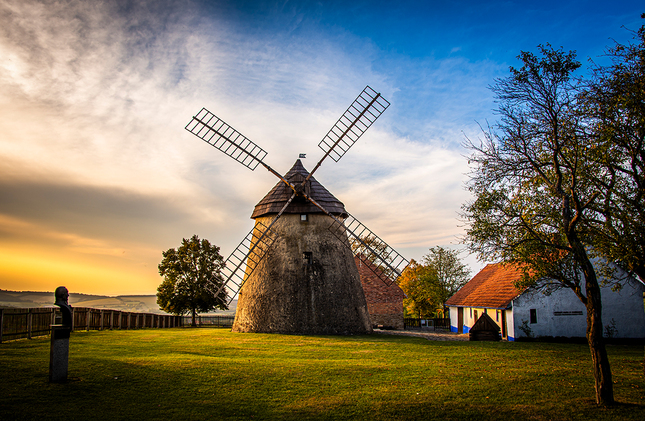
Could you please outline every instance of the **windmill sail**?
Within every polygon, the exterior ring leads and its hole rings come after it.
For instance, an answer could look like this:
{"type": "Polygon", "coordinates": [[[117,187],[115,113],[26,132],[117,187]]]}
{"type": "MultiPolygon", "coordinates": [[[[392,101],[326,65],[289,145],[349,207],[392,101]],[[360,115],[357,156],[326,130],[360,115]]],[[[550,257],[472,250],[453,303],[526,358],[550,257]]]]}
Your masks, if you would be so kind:
{"type": "Polygon", "coordinates": [[[268,153],[251,141],[229,125],[206,109],[202,108],[198,114],[192,118],[185,128],[187,130],[203,140],[252,170],[253,170],[259,165],[268,153]]]}
{"type": "Polygon", "coordinates": [[[349,245],[354,254],[366,263],[383,282],[389,285],[396,280],[408,263],[404,258],[360,222],[343,210],[334,214],[334,208],[327,209],[329,204],[316,195],[316,201],[312,196],[315,189],[313,174],[329,155],[336,163],[391,104],[367,85],[318,145],[325,154],[309,174],[296,181],[290,181],[274,170],[263,161],[268,153],[211,112],[204,108],[186,125],[185,129],[253,171],[260,164],[281,180],[288,188],[290,198],[268,225],[256,220],[255,226],[225,261],[226,265],[222,272],[225,281],[220,286],[209,288],[217,297],[224,289],[227,294],[228,305],[235,298],[246,281],[274,245],[278,235],[272,228],[278,219],[295,198],[298,206],[303,207],[302,202],[307,200],[334,221],[329,230],[344,244],[349,245]]]}
{"type": "Polygon", "coordinates": [[[376,276],[388,286],[395,282],[409,263],[408,261],[357,219],[349,214],[345,221],[335,218],[329,230],[337,236],[342,232],[347,236],[351,248],[355,255],[373,271],[376,276]]]}
{"type": "Polygon", "coordinates": [[[225,261],[224,269],[222,271],[224,282],[217,291],[215,295],[219,296],[220,291],[225,288],[227,292],[228,301],[227,306],[231,303],[245,282],[266,254],[269,249],[277,239],[277,234],[272,229],[273,226],[296,196],[294,193],[267,227],[260,222],[256,222],[255,226],[247,235],[225,261]]]}
{"type": "Polygon", "coordinates": [[[390,103],[386,100],[378,93],[368,86],[367,86],[344,113],[321,141],[318,146],[336,162],[340,159],[383,112],[389,107],[390,103]]]}
{"type": "Polygon", "coordinates": [[[318,146],[325,152],[323,156],[312,170],[309,176],[303,183],[303,185],[310,179],[325,159],[329,156],[336,162],[340,159],[385,110],[391,104],[380,95],[367,85],[359,95],[321,141],[318,146]]]}
{"type": "Polygon", "coordinates": [[[275,241],[277,237],[274,231],[260,223],[255,226],[245,237],[226,260],[225,265],[221,272],[225,281],[220,288],[225,288],[227,292],[227,307],[231,303],[247,279],[275,241]]]}

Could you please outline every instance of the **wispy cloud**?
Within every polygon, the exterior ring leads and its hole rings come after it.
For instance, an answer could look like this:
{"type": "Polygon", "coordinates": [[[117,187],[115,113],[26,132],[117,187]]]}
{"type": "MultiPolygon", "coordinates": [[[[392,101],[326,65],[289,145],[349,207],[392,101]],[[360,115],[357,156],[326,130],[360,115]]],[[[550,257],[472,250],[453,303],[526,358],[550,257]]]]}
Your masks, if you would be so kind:
{"type": "MultiPolygon", "coordinates": [[[[9,199],[0,210],[11,221],[44,228],[28,230],[34,241],[50,242],[54,231],[70,251],[112,255],[118,260],[130,255],[119,250],[167,248],[196,232],[222,246],[223,255],[230,251],[252,225],[248,218],[254,206],[277,180],[262,171],[250,172],[182,130],[185,123],[204,105],[270,152],[266,160],[280,172],[286,172],[300,152],[306,152],[312,164],[323,154],[315,146],[367,82],[383,92],[395,104],[346,158],[338,164],[326,163],[316,177],[348,205],[347,209],[395,246],[426,248],[455,236],[454,207],[464,197],[459,185],[465,167],[457,147],[461,134],[453,128],[458,100],[472,99],[473,75],[490,64],[459,61],[399,61],[387,74],[373,65],[379,53],[372,43],[339,28],[322,36],[316,23],[295,12],[282,32],[267,27],[263,36],[249,36],[241,25],[200,14],[199,5],[191,2],[100,2],[69,2],[49,3],[7,1],[2,7],[0,82],[1,133],[0,154],[8,164],[1,175],[3,195],[9,199]]],[[[156,262],[148,262],[152,274],[156,262]]]]}
{"type": "MultiPolygon", "coordinates": [[[[322,155],[317,144],[366,84],[381,92],[393,105],[339,163],[325,162],[315,177],[344,203],[349,211],[409,258],[419,258],[430,246],[453,244],[460,231],[456,212],[468,196],[462,187],[467,169],[461,146],[464,136],[478,137],[478,123],[491,118],[492,98],[486,87],[507,70],[506,60],[518,53],[492,54],[505,48],[499,45],[484,49],[466,32],[433,18],[437,28],[428,28],[424,19],[403,17],[403,9],[372,8],[369,3],[344,4],[276,2],[118,1],[93,2],[71,1],[4,0],[0,5],[0,198],[0,249],[9,250],[12,241],[31,246],[41,254],[25,253],[25,263],[46,259],[61,277],[77,261],[84,269],[76,274],[84,277],[94,269],[129,280],[112,293],[153,292],[160,251],[178,245],[182,238],[197,234],[221,246],[226,256],[251,227],[251,209],[278,180],[263,170],[249,171],[183,130],[184,125],[204,106],[268,151],[267,163],[280,172],[286,172],[300,153],[308,153],[304,164],[310,170],[322,155]],[[440,50],[431,45],[411,55],[402,45],[422,46],[424,35],[432,42],[445,41],[440,50]],[[398,18],[400,27],[380,26],[360,32],[370,22],[387,23],[398,18]],[[137,286],[132,274],[146,279],[137,286]]],[[[37,282],[14,267],[10,276],[25,282],[37,282]]],[[[505,39],[498,33],[489,39],[505,39]]]]}

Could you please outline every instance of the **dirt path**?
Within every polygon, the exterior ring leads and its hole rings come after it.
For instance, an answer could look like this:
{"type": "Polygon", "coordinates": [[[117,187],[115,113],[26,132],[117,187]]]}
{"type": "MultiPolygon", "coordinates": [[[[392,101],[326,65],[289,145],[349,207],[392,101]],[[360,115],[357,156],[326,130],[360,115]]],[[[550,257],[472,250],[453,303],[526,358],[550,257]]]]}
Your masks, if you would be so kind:
{"type": "Polygon", "coordinates": [[[443,331],[421,330],[388,330],[374,329],[374,333],[388,335],[414,336],[423,338],[434,341],[469,341],[469,335],[443,331]]]}

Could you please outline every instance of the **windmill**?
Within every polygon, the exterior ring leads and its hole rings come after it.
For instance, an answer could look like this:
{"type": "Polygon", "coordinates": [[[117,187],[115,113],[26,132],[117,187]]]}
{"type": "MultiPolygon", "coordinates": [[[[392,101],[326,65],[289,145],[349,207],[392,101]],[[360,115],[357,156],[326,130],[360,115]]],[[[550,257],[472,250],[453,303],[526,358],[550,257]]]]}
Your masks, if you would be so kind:
{"type": "Polygon", "coordinates": [[[256,206],[251,217],[256,221],[253,228],[226,260],[223,284],[212,291],[216,296],[226,288],[229,303],[239,294],[233,331],[314,334],[354,334],[371,332],[371,324],[360,279],[353,255],[365,262],[386,285],[395,281],[409,262],[344,209],[344,205],[312,177],[327,157],[337,162],[388,107],[389,102],[367,85],[318,145],[325,153],[310,173],[306,170],[299,159],[284,177],[264,162],[268,153],[209,111],[204,108],[185,126],[187,130],[251,170],[261,165],[281,180],[256,206]]]}

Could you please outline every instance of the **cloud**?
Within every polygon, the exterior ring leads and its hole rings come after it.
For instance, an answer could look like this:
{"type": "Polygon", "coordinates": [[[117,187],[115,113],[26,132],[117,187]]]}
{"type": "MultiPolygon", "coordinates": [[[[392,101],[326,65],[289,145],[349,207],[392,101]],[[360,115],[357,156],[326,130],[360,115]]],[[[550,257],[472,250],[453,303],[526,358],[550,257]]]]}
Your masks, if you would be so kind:
{"type": "Polygon", "coordinates": [[[491,61],[471,62],[459,57],[442,60],[403,57],[380,50],[373,42],[341,27],[325,26],[316,19],[316,11],[290,9],[284,29],[275,24],[254,26],[237,20],[228,3],[218,4],[220,13],[192,1],[84,2],[4,1],[0,6],[0,157],[4,161],[0,174],[0,231],[5,240],[58,247],[58,258],[78,259],[80,254],[136,262],[152,280],[159,253],[195,233],[221,246],[225,256],[252,226],[249,217],[254,206],[278,180],[261,169],[251,172],[182,129],[204,105],[269,152],[266,163],[285,174],[300,153],[307,153],[305,164],[310,170],[322,154],[316,145],[367,83],[384,94],[393,105],[339,163],[325,162],[315,177],[348,206],[349,211],[394,246],[425,248],[447,242],[459,232],[454,217],[465,194],[461,188],[465,164],[459,145],[465,133],[475,133],[474,117],[489,108],[490,95],[484,87],[501,66],[491,61]]]}

